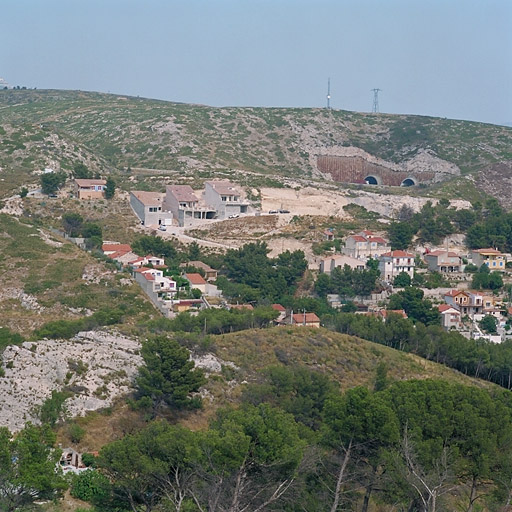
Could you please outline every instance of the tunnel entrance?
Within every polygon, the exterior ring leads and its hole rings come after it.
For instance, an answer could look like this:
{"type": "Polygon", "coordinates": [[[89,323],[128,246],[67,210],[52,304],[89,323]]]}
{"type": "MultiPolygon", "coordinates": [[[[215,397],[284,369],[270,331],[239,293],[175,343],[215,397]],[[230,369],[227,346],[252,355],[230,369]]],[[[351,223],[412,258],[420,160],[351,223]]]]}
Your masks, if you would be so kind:
{"type": "Polygon", "coordinates": [[[416,185],[416,183],[412,178],[408,178],[403,181],[402,180],[401,186],[404,187],[408,187],[416,185]]]}
{"type": "Polygon", "coordinates": [[[366,184],[373,185],[377,185],[379,184],[379,180],[377,177],[371,176],[367,176],[364,180],[366,184]]]}

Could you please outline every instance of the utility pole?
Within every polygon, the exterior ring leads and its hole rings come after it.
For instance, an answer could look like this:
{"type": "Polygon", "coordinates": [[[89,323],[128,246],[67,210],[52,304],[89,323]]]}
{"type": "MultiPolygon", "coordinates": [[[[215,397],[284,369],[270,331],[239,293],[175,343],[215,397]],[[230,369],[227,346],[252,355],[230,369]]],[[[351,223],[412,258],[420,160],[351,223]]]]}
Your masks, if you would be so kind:
{"type": "Polygon", "coordinates": [[[328,80],[327,97],[326,95],[327,101],[327,109],[329,110],[331,109],[330,104],[331,95],[330,92],[330,78],[329,76],[328,80]]]}
{"type": "Polygon", "coordinates": [[[372,90],[374,94],[373,99],[373,103],[372,112],[375,113],[379,113],[379,109],[378,94],[381,89],[377,88],[372,89],[372,90]]]}

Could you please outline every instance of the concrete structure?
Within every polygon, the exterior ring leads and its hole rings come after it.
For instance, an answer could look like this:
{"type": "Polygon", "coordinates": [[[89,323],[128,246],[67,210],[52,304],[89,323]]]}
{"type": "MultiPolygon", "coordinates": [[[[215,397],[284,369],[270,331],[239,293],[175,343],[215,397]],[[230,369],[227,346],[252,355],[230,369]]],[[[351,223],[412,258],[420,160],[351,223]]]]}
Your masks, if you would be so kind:
{"type": "Polygon", "coordinates": [[[379,268],[382,278],[388,282],[392,282],[396,276],[403,272],[407,273],[412,279],[414,275],[415,259],[414,255],[400,250],[394,250],[396,251],[391,251],[380,256],[379,261],[379,268]]]}
{"type": "Polygon", "coordinates": [[[370,231],[365,230],[354,235],[348,236],[345,241],[345,246],[341,250],[342,253],[353,258],[366,259],[371,258],[378,259],[383,254],[389,252],[391,248],[388,241],[381,237],[376,236],[370,231]]]}
{"type": "Polygon", "coordinates": [[[506,264],[506,259],[505,255],[496,249],[490,248],[485,249],[471,250],[471,257],[473,264],[480,268],[484,264],[488,266],[491,271],[504,271],[506,264]]]}
{"type": "Polygon", "coordinates": [[[137,216],[143,225],[150,226],[172,225],[172,212],[164,210],[164,203],[165,195],[164,193],[140,191],[130,191],[130,205],[137,216]]]}
{"type": "Polygon", "coordinates": [[[396,170],[381,164],[369,161],[361,156],[349,156],[317,155],[317,167],[319,171],[329,174],[334,181],[375,185],[398,186],[411,186],[426,182],[431,182],[436,176],[435,172],[413,172],[402,170],[396,170]]]}
{"type": "Polygon", "coordinates": [[[191,187],[188,185],[171,185],[166,187],[166,193],[164,203],[164,208],[172,213],[180,226],[190,225],[199,220],[206,219],[215,219],[217,214],[215,208],[209,207],[201,203],[191,187]]]}
{"type": "Polygon", "coordinates": [[[441,322],[442,326],[445,330],[458,329],[462,327],[461,313],[457,308],[451,305],[447,304],[443,304],[438,307],[439,312],[441,315],[441,322]]]}
{"type": "Polygon", "coordinates": [[[366,267],[364,261],[345,255],[332,255],[334,256],[327,257],[321,260],[319,267],[319,271],[322,273],[330,273],[336,268],[343,267],[347,265],[354,270],[364,270],[366,267]]]}
{"type": "Polygon", "coordinates": [[[462,272],[462,260],[460,256],[454,252],[443,250],[437,250],[424,254],[424,259],[427,264],[430,271],[435,271],[445,273],[462,272]]]}
{"type": "Polygon", "coordinates": [[[235,185],[228,181],[207,181],[205,184],[205,200],[207,204],[216,210],[218,218],[223,219],[227,218],[231,215],[238,215],[242,213],[247,213],[248,209],[248,203],[243,202],[240,192],[235,185]]]}
{"type": "Polygon", "coordinates": [[[106,180],[100,179],[75,179],[74,184],[75,194],[77,198],[82,200],[89,199],[100,199],[104,197],[104,192],[106,185],[106,180]]]}

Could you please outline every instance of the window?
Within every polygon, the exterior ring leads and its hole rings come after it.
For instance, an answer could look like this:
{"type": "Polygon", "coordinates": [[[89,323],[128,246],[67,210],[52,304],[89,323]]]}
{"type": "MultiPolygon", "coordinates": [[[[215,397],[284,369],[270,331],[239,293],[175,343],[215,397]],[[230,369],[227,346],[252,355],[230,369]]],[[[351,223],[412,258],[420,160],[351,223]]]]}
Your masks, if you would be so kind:
{"type": "Polygon", "coordinates": [[[157,212],[158,208],[157,210],[157,207],[149,207],[149,212],[157,212]]]}

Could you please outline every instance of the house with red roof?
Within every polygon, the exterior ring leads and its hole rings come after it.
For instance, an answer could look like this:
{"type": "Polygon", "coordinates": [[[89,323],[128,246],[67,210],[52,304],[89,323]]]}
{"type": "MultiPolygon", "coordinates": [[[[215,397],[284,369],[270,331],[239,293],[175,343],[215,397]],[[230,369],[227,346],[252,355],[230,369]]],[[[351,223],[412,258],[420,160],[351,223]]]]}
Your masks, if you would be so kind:
{"type": "Polygon", "coordinates": [[[115,253],[119,254],[120,253],[127,253],[132,251],[131,246],[127,244],[115,243],[109,242],[111,243],[103,243],[102,246],[102,251],[104,255],[109,256],[110,256],[115,253]]]}
{"type": "Polygon", "coordinates": [[[143,257],[138,257],[128,263],[132,268],[145,267],[143,266],[151,265],[156,268],[164,269],[168,267],[165,264],[164,259],[160,257],[156,257],[151,255],[148,255],[143,257]]]}
{"type": "Polygon", "coordinates": [[[286,314],[286,308],[280,304],[272,304],[271,306],[273,310],[277,311],[279,314],[277,318],[276,317],[276,322],[280,322],[285,318],[286,314]]]}
{"type": "Polygon", "coordinates": [[[484,296],[481,292],[475,291],[466,291],[453,289],[443,295],[446,303],[458,309],[461,315],[467,315],[471,316],[482,313],[484,308],[484,296]]]}
{"type": "Polygon", "coordinates": [[[320,320],[318,316],[314,313],[310,312],[304,312],[293,314],[293,311],[291,314],[286,316],[283,320],[280,325],[291,325],[308,327],[319,328],[320,326],[320,320]]]}
{"type": "Polygon", "coordinates": [[[445,273],[462,272],[462,258],[456,253],[452,251],[442,250],[435,250],[430,252],[425,253],[423,257],[430,271],[435,271],[445,273]]]}
{"type": "Polygon", "coordinates": [[[449,304],[442,304],[437,307],[441,316],[441,322],[442,326],[445,330],[458,329],[462,327],[462,323],[461,314],[459,310],[455,307],[449,304]]]}
{"type": "Polygon", "coordinates": [[[415,259],[414,255],[405,251],[399,250],[395,250],[382,254],[379,258],[379,269],[381,273],[381,277],[386,281],[393,282],[394,278],[403,272],[407,273],[412,279],[414,275],[415,259]]]}
{"type": "Polygon", "coordinates": [[[102,179],[74,179],[74,191],[77,198],[81,200],[94,199],[100,199],[104,197],[104,191],[106,187],[106,180],[102,179]]]}
{"type": "Polygon", "coordinates": [[[391,248],[388,241],[368,230],[365,230],[353,235],[348,236],[345,241],[345,246],[341,251],[348,256],[359,259],[364,259],[373,258],[378,259],[381,254],[388,252],[391,248]]]}
{"type": "Polygon", "coordinates": [[[206,287],[207,283],[205,279],[198,273],[186,273],[182,275],[189,283],[191,289],[196,289],[200,290],[202,294],[206,293],[206,287]]]}

